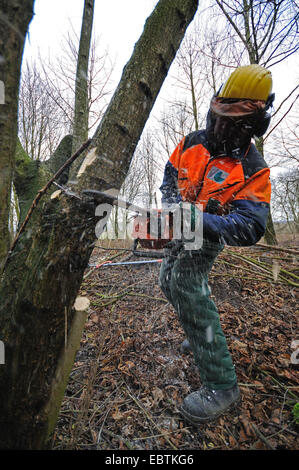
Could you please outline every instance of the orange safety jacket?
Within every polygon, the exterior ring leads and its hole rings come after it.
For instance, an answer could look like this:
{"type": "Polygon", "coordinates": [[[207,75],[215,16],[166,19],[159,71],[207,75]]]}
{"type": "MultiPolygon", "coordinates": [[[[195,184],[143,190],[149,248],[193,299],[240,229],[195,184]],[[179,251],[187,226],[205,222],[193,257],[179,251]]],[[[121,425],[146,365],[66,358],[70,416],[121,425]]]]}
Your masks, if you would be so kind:
{"type": "Polygon", "coordinates": [[[172,154],[166,165],[161,189],[163,205],[184,201],[202,205],[203,214],[203,236],[209,240],[231,245],[240,245],[247,246],[255,244],[264,234],[268,215],[271,194],[270,171],[262,156],[257,150],[253,143],[244,151],[238,159],[228,156],[215,157],[209,153],[206,131],[195,131],[182,139],[172,154]]]}

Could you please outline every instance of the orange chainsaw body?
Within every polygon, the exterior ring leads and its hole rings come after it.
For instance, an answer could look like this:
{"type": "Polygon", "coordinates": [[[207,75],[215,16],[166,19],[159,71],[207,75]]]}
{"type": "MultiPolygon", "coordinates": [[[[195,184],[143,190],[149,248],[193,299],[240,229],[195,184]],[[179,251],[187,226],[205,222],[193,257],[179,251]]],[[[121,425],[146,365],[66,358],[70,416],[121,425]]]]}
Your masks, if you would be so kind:
{"type": "Polygon", "coordinates": [[[153,213],[153,209],[150,210],[152,211],[147,213],[147,217],[143,216],[137,216],[134,220],[132,237],[138,241],[141,247],[149,249],[161,249],[165,247],[172,239],[173,228],[172,227],[172,215],[171,213],[163,215],[163,220],[164,224],[162,229],[162,219],[161,215],[163,210],[157,209],[155,210],[155,214],[153,213]],[[158,223],[158,231],[156,235],[153,235],[151,231],[151,217],[155,217],[159,220],[155,222],[158,223]]]}

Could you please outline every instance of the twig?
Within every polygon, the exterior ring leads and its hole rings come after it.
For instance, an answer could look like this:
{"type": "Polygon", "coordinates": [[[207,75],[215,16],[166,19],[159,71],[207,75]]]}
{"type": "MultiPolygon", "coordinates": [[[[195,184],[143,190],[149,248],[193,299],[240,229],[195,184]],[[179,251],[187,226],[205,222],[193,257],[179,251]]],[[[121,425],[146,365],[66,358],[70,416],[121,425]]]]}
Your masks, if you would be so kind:
{"type": "Polygon", "coordinates": [[[131,394],[127,388],[127,392],[128,394],[138,406],[142,411],[145,415],[158,430],[163,436],[165,439],[170,445],[174,450],[178,450],[176,447],[167,436],[154,421],[149,414],[143,407],[136,398],[132,395],[131,394]]]}
{"type": "Polygon", "coordinates": [[[273,422],[268,423],[267,421],[267,425],[268,424],[271,426],[279,428],[280,430],[274,434],[271,435],[271,437],[273,437],[277,435],[281,434],[285,432],[287,432],[292,435],[296,437],[298,436],[298,433],[295,432],[289,429],[288,428],[289,425],[285,426],[286,427],[282,427],[278,424],[273,422]]]}
{"type": "Polygon", "coordinates": [[[263,384],[257,384],[243,383],[239,383],[237,384],[241,387],[255,387],[259,388],[260,387],[264,387],[263,384]]]}
{"type": "Polygon", "coordinates": [[[78,442],[79,438],[83,431],[83,427],[88,413],[90,404],[94,390],[94,384],[96,377],[97,371],[99,366],[100,358],[103,352],[104,343],[107,332],[109,326],[107,320],[103,330],[103,334],[99,342],[98,347],[97,356],[95,362],[90,364],[89,372],[86,378],[85,388],[83,386],[83,391],[80,397],[80,402],[79,409],[81,413],[80,420],[78,417],[77,423],[75,427],[71,432],[70,440],[69,445],[70,447],[78,442]]]}
{"type": "Polygon", "coordinates": [[[133,438],[133,440],[138,440],[136,441],[143,440],[151,439],[155,438],[160,437],[165,437],[165,434],[174,434],[179,432],[189,430],[190,428],[188,427],[184,427],[186,428],[183,428],[167,432],[165,432],[162,434],[152,435],[143,437],[133,438]]]}
{"type": "Polygon", "coordinates": [[[263,441],[269,449],[274,450],[275,450],[275,446],[274,448],[272,445],[266,438],[253,423],[250,423],[250,425],[253,429],[258,438],[263,441]]]}
{"type": "Polygon", "coordinates": [[[290,395],[296,400],[298,401],[298,396],[289,390],[289,387],[288,387],[283,384],[282,384],[269,373],[266,371],[259,368],[260,371],[265,375],[269,376],[272,380],[275,383],[283,389],[287,390],[290,395]]]}
{"type": "Polygon", "coordinates": [[[127,440],[125,439],[121,436],[114,433],[113,432],[106,429],[103,429],[102,433],[109,435],[109,436],[117,439],[123,441],[125,445],[126,445],[129,450],[134,450],[134,446],[127,440]]]}
{"type": "Polygon", "coordinates": [[[120,294],[116,296],[110,301],[106,303],[102,303],[99,301],[94,301],[90,302],[93,303],[91,304],[97,306],[101,308],[106,307],[115,303],[120,299],[121,299],[127,295],[128,295],[128,292],[124,292],[123,294],[120,294]]]}
{"type": "Polygon", "coordinates": [[[260,243],[259,243],[254,246],[259,247],[265,248],[271,250],[281,251],[299,256],[299,251],[297,250],[287,249],[282,247],[269,245],[264,244],[260,243]]]}
{"type": "Polygon", "coordinates": [[[150,296],[143,294],[131,292],[128,292],[127,295],[132,296],[134,296],[146,298],[153,300],[157,300],[162,301],[166,303],[168,302],[168,300],[164,298],[150,296]]]}
{"type": "MultiPolygon", "coordinates": [[[[219,263],[227,264],[228,265],[235,268],[240,269],[240,265],[237,265],[229,262],[222,259],[218,260],[219,263]]],[[[247,271],[251,273],[252,275],[252,269],[241,267],[242,271],[247,271]]],[[[255,273],[260,276],[261,276],[266,279],[269,278],[265,274],[261,273],[255,273]]],[[[272,278],[271,273],[269,273],[269,277],[270,277],[272,278]]]]}
{"type": "MultiPolygon", "coordinates": [[[[242,260],[251,265],[256,266],[261,270],[267,273],[267,274],[271,274],[272,272],[265,264],[247,256],[243,255],[239,255],[229,250],[226,250],[230,255],[237,258],[242,260]]],[[[282,280],[291,285],[299,288],[299,284],[283,276],[279,273],[278,277],[282,280]]],[[[281,271],[288,275],[297,279],[299,277],[289,272],[283,269],[281,269],[281,271]]]]}
{"type": "Polygon", "coordinates": [[[81,155],[91,143],[92,139],[88,139],[87,141],[83,143],[79,149],[66,161],[54,175],[46,184],[44,187],[39,190],[31,205],[25,218],[13,242],[7,257],[5,264],[15,247],[20,236],[24,230],[31,217],[33,212],[42,196],[43,196],[51,185],[63,172],[69,165],[73,163],[76,158],[81,155]]]}
{"type": "Polygon", "coordinates": [[[111,409],[111,406],[107,411],[104,417],[103,422],[100,429],[98,433],[97,442],[97,449],[99,449],[99,445],[101,437],[101,434],[103,430],[105,422],[109,413],[110,413],[111,409]]]}
{"type": "Polygon", "coordinates": [[[142,279],[129,285],[123,289],[119,291],[118,291],[114,294],[109,295],[103,294],[96,292],[94,293],[95,295],[100,297],[103,299],[112,298],[110,299],[116,298],[121,294],[124,292],[131,292],[129,291],[137,286],[138,288],[138,284],[142,284],[144,283],[144,279],[142,279]]]}

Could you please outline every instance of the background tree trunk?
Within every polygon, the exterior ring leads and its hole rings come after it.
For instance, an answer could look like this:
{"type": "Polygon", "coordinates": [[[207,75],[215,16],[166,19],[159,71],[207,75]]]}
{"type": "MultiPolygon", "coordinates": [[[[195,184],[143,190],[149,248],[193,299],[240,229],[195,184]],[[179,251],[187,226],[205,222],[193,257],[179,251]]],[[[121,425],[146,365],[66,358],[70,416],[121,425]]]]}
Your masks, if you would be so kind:
{"type": "Polygon", "coordinates": [[[90,148],[78,173],[75,188],[78,197],[71,197],[60,191],[55,191],[51,197],[45,196],[35,210],[25,231],[21,236],[6,266],[0,286],[1,303],[0,308],[0,323],[1,339],[4,343],[6,363],[0,369],[0,440],[2,449],[37,449],[45,447],[51,432],[49,421],[49,404],[53,399],[52,390],[57,378],[57,369],[64,351],[66,325],[70,333],[75,316],[73,306],[94,245],[96,224],[95,207],[97,203],[84,197],[81,191],[86,188],[102,190],[121,187],[129,167],[131,159],[147,119],[185,32],[197,9],[198,0],[160,0],[152,14],[146,22],[143,34],[136,45],[132,56],[125,68],[120,83],[95,135],[90,148]]]}
{"type": "Polygon", "coordinates": [[[1,272],[10,245],[9,228],[9,215],[10,209],[11,187],[13,175],[17,133],[18,92],[19,88],[20,72],[25,36],[33,14],[33,0],[16,0],[12,2],[8,0],[1,0],[0,5],[0,75],[1,87],[4,92],[4,103],[0,105],[0,218],[0,272],[1,272]]]}
{"type": "Polygon", "coordinates": [[[88,136],[88,69],[89,55],[93,22],[94,6],[94,0],[85,0],[82,25],[79,46],[77,64],[75,95],[74,122],[73,123],[73,140],[72,153],[75,153],[83,142],[87,140],[88,136]]]}
{"type": "MultiPolygon", "coordinates": [[[[272,210],[270,210],[269,213],[267,221],[266,230],[264,236],[265,242],[270,245],[276,245],[278,244],[276,236],[275,229],[272,216],[272,210]]],[[[258,151],[263,155],[264,155],[264,144],[263,137],[261,137],[255,139],[255,143],[258,151]]]]}

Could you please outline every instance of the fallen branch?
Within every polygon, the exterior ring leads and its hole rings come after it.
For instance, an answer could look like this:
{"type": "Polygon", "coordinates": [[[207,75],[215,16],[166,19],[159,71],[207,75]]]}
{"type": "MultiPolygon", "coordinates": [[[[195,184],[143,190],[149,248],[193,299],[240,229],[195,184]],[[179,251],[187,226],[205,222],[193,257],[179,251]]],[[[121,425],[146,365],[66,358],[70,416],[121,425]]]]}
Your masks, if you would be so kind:
{"type": "MultiPolygon", "coordinates": [[[[226,252],[230,254],[232,256],[238,259],[240,259],[251,265],[255,266],[269,275],[269,274],[273,276],[273,272],[272,271],[268,266],[261,262],[247,256],[238,254],[235,253],[230,250],[226,249],[226,252]]],[[[289,284],[295,287],[299,287],[299,284],[283,276],[279,273],[277,277],[284,281],[285,281],[285,283],[289,284]]],[[[281,271],[290,276],[298,280],[298,276],[290,272],[283,269],[281,269],[281,271]]]]}
{"type": "Polygon", "coordinates": [[[268,372],[264,370],[259,368],[260,371],[265,375],[269,376],[273,382],[277,384],[280,387],[285,390],[287,390],[290,395],[297,401],[299,400],[298,396],[292,392],[290,391],[290,387],[288,387],[281,383],[276,379],[268,372]]]}
{"type": "Polygon", "coordinates": [[[111,437],[119,440],[123,442],[129,450],[133,450],[135,449],[133,445],[126,439],[125,439],[121,436],[116,434],[109,430],[105,429],[103,429],[102,432],[103,433],[110,436],[111,437]]]}
{"type": "Polygon", "coordinates": [[[153,435],[142,437],[135,438],[132,440],[138,440],[136,441],[151,439],[159,437],[165,437],[165,435],[169,434],[173,434],[182,432],[186,431],[190,429],[189,427],[184,427],[186,428],[181,428],[171,431],[165,432],[162,434],[153,435]]]}
{"type": "Polygon", "coordinates": [[[128,295],[133,296],[141,297],[146,298],[153,300],[157,300],[162,301],[166,303],[168,303],[168,300],[166,298],[154,297],[143,294],[130,292],[129,291],[128,295]]]}
{"type": "Polygon", "coordinates": [[[260,243],[259,243],[254,246],[259,247],[265,248],[271,250],[281,251],[299,256],[299,250],[294,250],[281,247],[277,246],[268,245],[260,243]]]}
{"type": "MultiPolygon", "coordinates": [[[[267,447],[271,450],[275,450],[275,446],[274,448],[272,445],[266,438],[253,423],[250,423],[250,425],[254,431],[256,435],[260,440],[264,442],[267,447]]],[[[254,445],[251,447],[254,448],[254,445]]]]}

